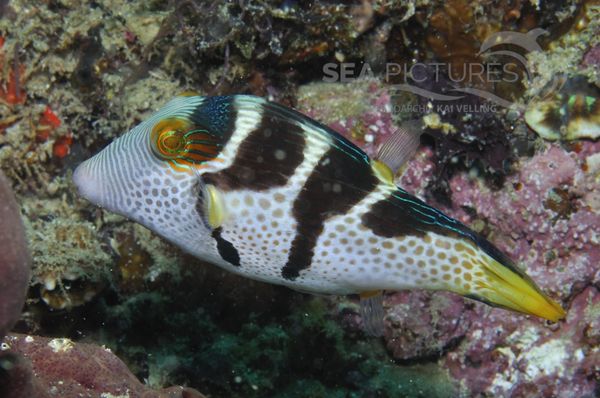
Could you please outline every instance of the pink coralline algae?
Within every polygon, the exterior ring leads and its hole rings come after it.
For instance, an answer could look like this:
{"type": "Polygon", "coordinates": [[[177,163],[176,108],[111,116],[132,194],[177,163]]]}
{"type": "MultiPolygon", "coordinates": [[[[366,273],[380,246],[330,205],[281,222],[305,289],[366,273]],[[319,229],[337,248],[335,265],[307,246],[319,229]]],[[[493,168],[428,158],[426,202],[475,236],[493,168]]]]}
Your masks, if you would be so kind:
{"type": "MultiPolygon", "coordinates": [[[[512,396],[516,397],[539,396],[579,397],[592,396],[599,386],[600,372],[600,349],[597,334],[598,320],[600,316],[600,269],[597,265],[600,261],[600,209],[591,199],[600,188],[600,163],[597,158],[600,144],[587,142],[579,145],[578,151],[570,152],[556,145],[550,146],[532,158],[521,161],[519,172],[507,179],[503,190],[492,192],[476,179],[470,179],[464,175],[457,176],[451,181],[452,197],[455,208],[473,208],[477,218],[485,220],[492,240],[518,263],[525,266],[528,274],[547,292],[563,302],[568,311],[568,319],[556,325],[544,326],[540,321],[502,312],[498,310],[478,311],[461,346],[442,360],[443,365],[473,393],[489,392],[496,396],[512,396]]],[[[454,213],[469,224],[474,219],[462,211],[454,213]]]]}
{"type": "Polygon", "coordinates": [[[19,210],[8,181],[0,171],[0,338],[10,329],[18,319],[25,299],[30,272],[30,260],[19,210]]]}
{"type": "MultiPolygon", "coordinates": [[[[563,300],[567,300],[578,288],[600,282],[600,268],[596,267],[600,260],[600,208],[590,200],[600,187],[598,176],[600,169],[596,155],[587,155],[590,150],[580,150],[581,153],[569,152],[557,146],[552,146],[522,164],[519,173],[508,178],[503,190],[492,192],[478,180],[471,180],[465,175],[457,176],[451,181],[453,202],[456,208],[473,208],[477,213],[477,217],[486,221],[493,233],[491,237],[495,244],[519,263],[526,265],[528,274],[541,286],[563,300]]],[[[459,212],[459,218],[468,223],[474,220],[465,213],[459,212]]],[[[598,147],[598,144],[589,143],[585,145],[598,147]]]]}
{"type": "Polygon", "coordinates": [[[463,299],[456,295],[445,293],[431,294],[427,292],[399,292],[389,296],[385,301],[386,310],[386,321],[389,326],[385,331],[385,338],[388,349],[394,358],[404,360],[432,357],[436,356],[459,341],[467,331],[468,325],[463,318],[469,315],[463,299]],[[421,316],[413,316],[419,312],[421,316]]]}
{"type": "MultiPolygon", "coordinates": [[[[493,191],[480,179],[466,173],[456,175],[450,182],[453,206],[442,210],[469,225],[478,225],[481,232],[522,266],[544,291],[560,301],[568,311],[567,319],[555,325],[548,325],[537,319],[447,296],[448,313],[441,311],[439,306],[429,305],[441,293],[405,292],[391,294],[386,300],[386,340],[390,354],[399,359],[418,359],[437,350],[440,354],[438,362],[455,379],[462,394],[467,396],[556,397],[593,397],[600,385],[600,335],[598,329],[600,318],[600,241],[600,154],[600,143],[587,142],[579,144],[571,151],[552,144],[531,158],[520,159],[516,173],[508,177],[502,189],[493,191]],[[460,319],[455,330],[450,320],[440,320],[439,316],[460,319]],[[416,325],[418,334],[408,330],[416,325]],[[419,350],[409,347],[416,342],[419,350]],[[410,312],[403,307],[411,303],[410,312]]],[[[431,167],[431,161],[426,149],[416,156],[400,180],[409,191],[422,195],[429,174],[422,175],[422,171],[431,167]]]]}
{"type": "Polygon", "coordinates": [[[39,398],[56,397],[71,398],[78,397],[95,398],[99,397],[160,398],[204,398],[202,394],[191,388],[173,387],[157,391],[145,386],[130,372],[125,364],[107,349],[89,344],[75,343],[68,339],[54,339],[36,336],[10,335],[4,338],[3,348],[7,353],[12,354],[12,363],[8,373],[8,380],[0,384],[0,396],[8,398],[39,398]],[[13,355],[18,352],[21,356],[13,355]]]}
{"type": "Polygon", "coordinates": [[[534,397],[593,397],[596,390],[600,371],[600,356],[598,326],[600,315],[600,293],[596,287],[589,287],[575,295],[569,307],[569,312],[565,322],[548,328],[537,321],[510,314],[503,314],[499,310],[487,311],[477,311],[461,345],[440,360],[441,365],[449,370],[450,375],[460,381],[461,387],[473,395],[487,394],[491,396],[534,397]]]}
{"type": "Polygon", "coordinates": [[[583,59],[582,66],[587,67],[598,67],[600,64],[600,45],[596,45],[588,51],[585,55],[583,59]]]}
{"type": "Polygon", "coordinates": [[[377,81],[366,81],[353,84],[341,85],[315,84],[303,88],[297,106],[301,112],[317,120],[326,124],[334,130],[358,145],[370,156],[374,156],[382,142],[396,129],[392,119],[392,99],[389,91],[377,81]]]}

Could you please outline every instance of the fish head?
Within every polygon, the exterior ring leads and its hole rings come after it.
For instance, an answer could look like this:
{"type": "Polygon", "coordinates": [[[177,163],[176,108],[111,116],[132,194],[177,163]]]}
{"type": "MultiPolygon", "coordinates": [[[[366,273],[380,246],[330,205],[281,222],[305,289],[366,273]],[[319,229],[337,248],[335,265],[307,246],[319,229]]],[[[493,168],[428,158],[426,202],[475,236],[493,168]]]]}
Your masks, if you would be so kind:
{"type": "Polygon", "coordinates": [[[203,225],[198,206],[200,191],[199,169],[216,160],[220,152],[219,131],[212,118],[215,113],[201,108],[205,97],[195,96],[177,96],[147,119],[114,141],[100,152],[78,166],[73,175],[73,180],[81,196],[93,203],[112,212],[122,215],[145,226],[181,246],[193,232],[196,238],[210,234],[210,229],[203,225]]]}

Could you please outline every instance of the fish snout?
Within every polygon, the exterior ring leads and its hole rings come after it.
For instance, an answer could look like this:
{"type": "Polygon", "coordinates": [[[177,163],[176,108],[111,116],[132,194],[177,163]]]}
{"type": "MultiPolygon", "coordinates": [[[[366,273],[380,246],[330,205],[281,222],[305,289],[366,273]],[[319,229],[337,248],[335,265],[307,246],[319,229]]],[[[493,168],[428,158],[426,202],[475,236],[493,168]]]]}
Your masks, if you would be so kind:
{"type": "Polygon", "coordinates": [[[73,174],[72,179],[80,195],[91,202],[98,205],[102,205],[102,197],[103,195],[101,182],[97,178],[92,171],[89,160],[80,164],[75,170],[73,174]]]}

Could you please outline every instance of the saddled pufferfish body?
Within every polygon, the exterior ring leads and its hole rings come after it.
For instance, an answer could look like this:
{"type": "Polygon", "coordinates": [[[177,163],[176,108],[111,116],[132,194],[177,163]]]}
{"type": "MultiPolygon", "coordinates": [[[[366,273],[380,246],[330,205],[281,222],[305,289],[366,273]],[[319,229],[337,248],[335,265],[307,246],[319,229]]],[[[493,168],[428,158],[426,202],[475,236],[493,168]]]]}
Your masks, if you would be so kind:
{"type": "Polygon", "coordinates": [[[293,110],[258,97],[242,95],[211,97],[181,95],[171,100],[163,108],[78,167],[73,177],[80,193],[91,202],[142,224],[193,255],[243,276],[308,292],[343,295],[361,294],[368,329],[375,334],[380,333],[382,312],[377,292],[410,289],[447,290],[494,305],[556,321],[565,316],[563,309],[539,290],[532,280],[489,242],[462,224],[414,197],[393,183],[393,173],[380,161],[372,159],[345,138],[323,125],[293,110]]]}

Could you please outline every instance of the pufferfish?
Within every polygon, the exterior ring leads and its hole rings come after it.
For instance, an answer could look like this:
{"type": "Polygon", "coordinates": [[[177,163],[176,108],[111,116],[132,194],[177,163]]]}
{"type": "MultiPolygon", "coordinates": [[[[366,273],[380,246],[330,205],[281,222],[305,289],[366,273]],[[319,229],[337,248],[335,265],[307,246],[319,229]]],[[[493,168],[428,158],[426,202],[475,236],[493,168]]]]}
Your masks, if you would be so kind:
{"type": "MultiPolygon", "coordinates": [[[[209,97],[184,94],[174,98],[153,115],[77,167],[72,178],[81,195],[93,203],[138,222],[194,256],[251,279],[282,285],[305,292],[340,295],[359,294],[365,329],[371,334],[381,334],[383,325],[382,291],[413,289],[446,290],[492,305],[557,321],[565,316],[564,310],[542,292],[528,276],[488,241],[458,221],[447,216],[394,184],[392,170],[380,159],[372,159],[350,141],[326,126],[294,110],[256,96],[240,95],[209,97]]],[[[394,148],[402,148],[402,141],[397,140],[381,153],[393,153],[394,148]]]]}

